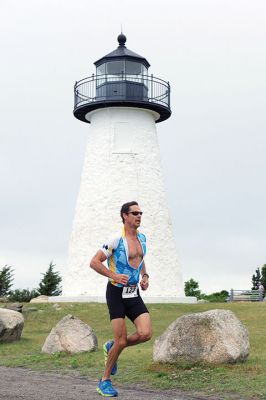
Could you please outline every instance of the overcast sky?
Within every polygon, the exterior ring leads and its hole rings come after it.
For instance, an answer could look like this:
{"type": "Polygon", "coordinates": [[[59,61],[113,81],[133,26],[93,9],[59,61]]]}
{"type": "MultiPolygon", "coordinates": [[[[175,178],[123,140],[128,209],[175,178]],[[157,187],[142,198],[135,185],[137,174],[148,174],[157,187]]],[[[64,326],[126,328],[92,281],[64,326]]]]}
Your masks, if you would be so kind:
{"type": "Polygon", "coordinates": [[[250,287],[251,276],[256,268],[266,263],[266,186],[265,182],[266,72],[266,4],[265,0],[220,0],[110,1],[0,0],[0,45],[1,50],[0,77],[0,108],[1,112],[0,137],[0,190],[1,194],[0,221],[0,268],[6,264],[13,266],[15,273],[15,288],[32,288],[37,286],[50,261],[54,261],[57,269],[63,274],[66,267],[69,240],[90,126],[77,120],[72,116],[74,82],[94,73],[94,62],[117,47],[117,38],[122,26],[127,39],[126,47],[147,58],[151,65],[149,72],[171,83],[171,119],[157,125],[166,189],[184,281],[192,277],[198,281],[202,290],[208,293],[233,287],[239,289],[250,287]]]}

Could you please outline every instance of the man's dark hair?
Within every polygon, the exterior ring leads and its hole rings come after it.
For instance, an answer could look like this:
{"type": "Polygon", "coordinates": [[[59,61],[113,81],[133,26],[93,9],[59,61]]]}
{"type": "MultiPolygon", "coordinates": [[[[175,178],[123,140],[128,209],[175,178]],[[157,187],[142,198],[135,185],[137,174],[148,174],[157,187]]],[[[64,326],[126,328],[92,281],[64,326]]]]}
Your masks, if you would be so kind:
{"type": "Polygon", "coordinates": [[[120,215],[122,219],[122,220],[124,224],[124,220],[123,216],[124,212],[126,214],[128,213],[131,206],[136,205],[138,206],[138,203],[135,201],[130,201],[132,202],[128,202],[122,205],[120,213],[120,215]]]}

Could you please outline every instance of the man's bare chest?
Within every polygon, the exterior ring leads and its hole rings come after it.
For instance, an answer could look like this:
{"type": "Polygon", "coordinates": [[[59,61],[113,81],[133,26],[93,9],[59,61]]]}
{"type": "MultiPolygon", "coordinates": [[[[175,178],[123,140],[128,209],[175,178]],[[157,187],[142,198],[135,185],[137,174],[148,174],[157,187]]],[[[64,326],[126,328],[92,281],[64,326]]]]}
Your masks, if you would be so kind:
{"type": "Polygon", "coordinates": [[[129,260],[133,260],[137,259],[138,260],[143,258],[143,252],[141,244],[138,239],[129,239],[131,238],[127,239],[128,245],[128,254],[129,260]]]}

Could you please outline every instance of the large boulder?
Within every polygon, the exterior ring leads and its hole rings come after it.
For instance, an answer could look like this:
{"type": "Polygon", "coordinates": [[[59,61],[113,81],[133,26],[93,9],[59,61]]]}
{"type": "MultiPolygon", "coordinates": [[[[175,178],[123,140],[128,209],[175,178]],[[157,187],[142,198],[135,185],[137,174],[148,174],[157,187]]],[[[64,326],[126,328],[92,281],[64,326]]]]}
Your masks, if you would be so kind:
{"type": "Polygon", "coordinates": [[[21,313],[11,310],[3,308],[0,308],[0,343],[5,342],[11,342],[20,339],[21,335],[24,325],[24,318],[21,313]]]}
{"type": "Polygon", "coordinates": [[[97,349],[97,338],[92,328],[79,319],[71,315],[67,315],[60,321],[57,324],[51,331],[46,339],[44,344],[42,348],[42,352],[46,353],[51,354],[58,352],[67,352],[71,353],[88,352],[93,351],[97,349]]]}
{"type": "Polygon", "coordinates": [[[184,315],[173,322],[160,337],[155,340],[153,351],[153,361],[160,362],[176,363],[183,361],[213,363],[233,363],[246,360],[249,354],[249,342],[247,330],[234,313],[228,310],[219,310],[217,309],[205,312],[184,315]]]}
{"type": "Polygon", "coordinates": [[[30,303],[47,303],[49,298],[48,296],[44,295],[40,295],[40,296],[33,298],[30,300],[30,303]]]}

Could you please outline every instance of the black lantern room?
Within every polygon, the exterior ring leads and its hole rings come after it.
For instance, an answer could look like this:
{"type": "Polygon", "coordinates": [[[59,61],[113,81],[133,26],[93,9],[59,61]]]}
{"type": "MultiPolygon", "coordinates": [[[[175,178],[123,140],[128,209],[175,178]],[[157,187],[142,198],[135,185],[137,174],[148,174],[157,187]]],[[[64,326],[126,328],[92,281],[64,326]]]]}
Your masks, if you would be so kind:
{"type": "Polygon", "coordinates": [[[88,113],[99,108],[110,107],[134,107],[152,110],[160,114],[156,122],[163,121],[170,117],[171,113],[170,106],[170,84],[147,73],[150,65],[146,59],[130,50],[125,46],[126,40],[126,36],[122,33],[117,37],[119,45],[117,49],[98,60],[94,63],[96,67],[96,76],[95,74],[76,83],[74,89],[75,100],[74,107],[74,116],[79,119],[85,122],[91,122],[85,117],[88,113]]]}

